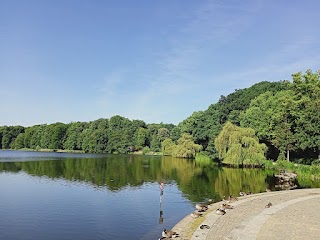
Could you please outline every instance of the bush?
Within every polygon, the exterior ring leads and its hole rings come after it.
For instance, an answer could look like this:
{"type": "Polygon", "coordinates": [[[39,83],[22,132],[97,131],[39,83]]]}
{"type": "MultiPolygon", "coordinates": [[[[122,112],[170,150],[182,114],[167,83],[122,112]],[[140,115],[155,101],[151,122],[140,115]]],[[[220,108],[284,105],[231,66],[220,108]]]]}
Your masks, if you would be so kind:
{"type": "Polygon", "coordinates": [[[150,153],[150,148],[146,146],[146,148],[145,146],[142,150],[142,154],[144,155],[150,153]]]}
{"type": "Polygon", "coordinates": [[[202,165],[208,165],[212,162],[209,156],[205,152],[201,152],[197,154],[196,153],[195,161],[197,164],[202,165]]]}

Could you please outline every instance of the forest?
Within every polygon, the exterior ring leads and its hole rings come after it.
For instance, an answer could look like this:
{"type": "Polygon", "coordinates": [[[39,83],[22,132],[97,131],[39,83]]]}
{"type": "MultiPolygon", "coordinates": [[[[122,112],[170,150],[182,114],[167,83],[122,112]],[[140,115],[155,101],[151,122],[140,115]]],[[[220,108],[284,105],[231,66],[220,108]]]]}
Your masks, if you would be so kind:
{"type": "Polygon", "coordinates": [[[100,153],[123,154],[137,152],[144,154],[155,153],[176,157],[193,158],[199,153],[227,164],[235,165],[258,164],[265,160],[288,160],[306,164],[310,164],[314,160],[319,159],[320,137],[320,70],[315,72],[308,70],[304,73],[300,72],[292,74],[292,80],[283,80],[276,82],[263,81],[244,89],[238,89],[226,96],[221,96],[218,102],[210,105],[205,111],[197,111],[177,125],[162,123],[154,123],[148,124],[141,120],[131,120],[125,117],[117,115],[110,118],[103,118],[88,122],[80,122],[44,124],[27,127],[19,126],[0,126],[0,149],[31,149],[39,151],[44,149],[78,151],[93,153],[100,153]]]}

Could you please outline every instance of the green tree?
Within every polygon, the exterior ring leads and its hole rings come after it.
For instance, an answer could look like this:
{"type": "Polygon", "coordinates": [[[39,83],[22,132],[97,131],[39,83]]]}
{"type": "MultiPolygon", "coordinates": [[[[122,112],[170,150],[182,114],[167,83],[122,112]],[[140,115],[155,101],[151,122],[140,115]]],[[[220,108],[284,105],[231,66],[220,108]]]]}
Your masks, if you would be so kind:
{"type": "Polygon", "coordinates": [[[100,118],[100,119],[90,122],[87,128],[83,130],[81,134],[78,138],[82,144],[82,150],[86,152],[95,153],[101,153],[107,151],[108,143],[109,142],[108,135],[109,127],[108,129],[109,124],[109,120],[107,119],[100,118]]]}
{"type": "Polygon", "coordinates": [[[152,135],[150,145],[150,149],[155,152],[157,152],[161,151],[161,143],[157,136],[158,135],[152,135]]]}
{"type": "Polygon", "coordinates": [[[64,123],[57,122],[57,123],[52,124],[47,126],[50,134],[49,139],[49,143],[48,148],[51,149],[63,149],[63,144],[65,140],[67,127],[64,123]]]}
{"type": "Polygon", "coordinates": [[[176,146],[174,147],[172,151],[172,155],[175,157],[188,158],[195,158],[196,154],[197,153],[201,151],[202,147],[201,145],[197,144],[196,145],[192,139],[192,137],[190,134],[184,133],[178,141],[176,146]]]}
{"type": "Polygon", "coordinates": [[[14,148],[14,142],[17,137],[19,134],[24,132],[24,127],[22,126],[3,126],[1,132],[2,137],[1,138],[1,144],[3,149],[7,149],[14,148]]]}
{"type": "Polygon", "coordinates": [[[131,124],[130,120],[121,116],[117,115],[112,117],[111,117],[109,121],[108,136],[109,138],[108,145],[106,150],[110,153],[127,153],[129,149],[130,146],[134,146],[134,139],[133,141],[134,135],[131,134],[134,132],[131,128],[131,124]]]}
{"type": "Polygon", "coordinates": [[[320,98],[320,70],[314,73],[310,70],[308,70],[304,74],[300,72],[293,74],[293,82],[291,88],[294,92],[295,95],[298,100],[297,103],[299,111],[296,117],[295,123],[295,127],[296,143],[297,147],[302,150],[303,157],[308,158],[317,158],[319,154],[320,142],[320,98]]]}
{"type": "Polygon", "coordinates": [[[88,123],[82,122],[73,122],[69,124],[68,123],[66,134],[66,139],[64,143],[63,144],[64,149],[75,150],[82,150],[83,134],[82,134],[84,130],[88,128],[88,123]]]}
{"type": "Polygon", "coordinates": [[[20,149],[26,147],[24,146],[25,138],[25,133],[20,133],[17,137],[14,142],[14,148],[16,149],[20,149]]]}
{"type": "Polygon", "coordinates": [[[166,139],[161,143],[161,147],[162,153],[163,155],[172,156],[173,151],[176,146],[172,139],[168,138],[166,139]]]}
{"type": "Polygon", "coordinates": [[[241,126],[246,127],[250,127],[256,130],[258,136],[261,141],[266,142],[270,145],[274,145],[280,152],[278,159],[284,159],[286,154],[289,161],[289,152],[295,149],[296,136],[294,134],[294,123],[298,113],[296,96],[292,90],[284,90],[286,91],[281,91],[274,94],[271,92],[267,92],[252,100],[250,107],[241,117],[241,126]]]}
{"type": "Polygon", "coordinates": [[[170,134],[168,129],[166,128],[162,128],[158,129],[158,131],[157,136],[160,142],[161,142],[170,137],[170,134]]]}
{"type": "Polygon", "coordinates": [[[174,142],[178,142],[177,141],[181,136],[181,131],[180,127],[177,126],[173,128],[170,133],[170,137],[174,142]]]}
{"type": "Polygon", "coordinates": [[[148,129],[141,127],[139,127],[136,132],[135,135],[135,148],[140,150],[144,147],[149,145],[148,141],[150,133],[148,129]]]}
{"type": "Polygon", "coordinates": [[[214,143],[219,156],[223,163],[237,166],[242,165],[260,165],[265,158],[265,153],[267,149],[266,144],[260,144],[258,139],[255,135],[255,131],[250,128],[242,128],[232,124],[231,122],[227,122],[224,126],[222,130],[219,134],[214,143]]]}

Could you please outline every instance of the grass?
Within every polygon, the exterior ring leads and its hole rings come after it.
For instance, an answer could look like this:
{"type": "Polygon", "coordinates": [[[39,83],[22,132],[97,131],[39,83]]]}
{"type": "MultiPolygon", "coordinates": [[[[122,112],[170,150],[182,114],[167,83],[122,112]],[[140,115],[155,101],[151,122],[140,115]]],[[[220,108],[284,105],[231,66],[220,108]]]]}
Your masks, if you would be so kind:
{"type": "Polygon", "coordinates": [[[316,164],[307,165],[290,162],[283,160],[279,160],[275,162],[269,160],[265,160],[267,161],[264,161],[264,167],[267,169],[279,170],[284,170],[295,173],[298,175],[299,179],[304,178],[308,178],[316,180],[320,180],[320,165],[316,164]]]}

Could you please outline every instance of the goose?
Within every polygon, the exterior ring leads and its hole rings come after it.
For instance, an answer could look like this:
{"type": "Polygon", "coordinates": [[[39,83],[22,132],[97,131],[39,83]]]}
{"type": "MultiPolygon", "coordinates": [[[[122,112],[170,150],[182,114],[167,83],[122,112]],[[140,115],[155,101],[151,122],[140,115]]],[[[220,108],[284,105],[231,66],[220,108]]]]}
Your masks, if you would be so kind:
{"type": "Polygon", "coordinates": [[[223,209],[219,208],[214,212],[219,215],[223,215],[227,212],[223,209]]]}
{"type": "Polygon", "coordinates": [[[202,217],[203,214],[198,212],[194,212],[190,214],[191,216],[191,217],[195,218],[202,217]]]}
{"type": "Polygon", "coordinates": [[[228,197],[223,199],[223,201],[227,202],[228,203],[234,202],[239,200],[237,198],[232,196],[231,194],[229,197],[228,195],[228,197]]]}
{"type": "Polygon", "coordinates": [[[202,211],[202,212],[207,210],[208,208],[208,206],[204,204],[198,203],[197,205],[196,203],[196,208],[198,211],[202,211]]]}
{"type": "Polygon", "coordinates": [[[162,237],[167,238],[174,238],[179,236],[179,234],[171,230],[164,229],[162,232],[162,237]]]}
{"type": "Polygon", "coordinates": [[[221,205],[221,209],[234,209],[234,206],[233,206],[229,204],[224,203],[221,205]]]}
{"type": "Polygon", "coordinates": [[[200,229],[210,229],[210,226],[204,224],[200,226],[200,229]]]}
{"type": "Polygon", "coordinates": [[[270,202],[264,207],[266,208],[270,208],[272,205],[272,203],[270,202]]]}

